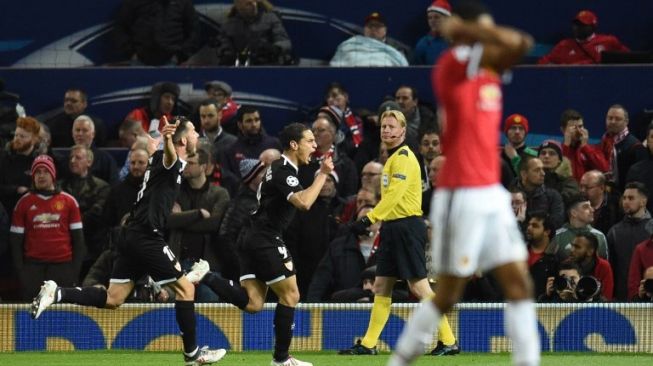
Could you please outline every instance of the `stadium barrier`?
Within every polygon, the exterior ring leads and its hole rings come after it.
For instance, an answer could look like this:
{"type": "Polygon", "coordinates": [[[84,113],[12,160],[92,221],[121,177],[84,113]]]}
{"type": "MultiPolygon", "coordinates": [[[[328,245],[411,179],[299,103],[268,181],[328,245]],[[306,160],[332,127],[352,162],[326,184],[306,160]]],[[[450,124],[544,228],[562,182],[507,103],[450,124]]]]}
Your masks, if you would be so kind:
{"type": "MultiPolygon", "coordinates": [[[[0,352],[124,349],[154,351],[176,351],[182,348],[172,304],[127,304],[115,311],[58,304],[45,311],[37,321],[30,318],[28,305],[0,305],[0,352]]],[[[537,304],[541,343],[544,351],[653,352],[653,304],[537,304]]],[[[330,304],[300,304],[295,314],[295,325],[292,349],[304,351],[331,351],[348,347],[366,332],[371,304],[330,304]]],[[[268,350],[273,349],[273,328],[274,304],[266,304],[264,311],[253,315],[244,313],[232,306],[224,304],[196,304],[198,344],[231,349],[235,351],[268,350]]],[[[458,304],[448,316],[462,350],[469,352],[509,352],[511,345],[504,333],[503,320],[504,304],[474,304],[458,304]]],[[[393,304],[390,318],[380,340],[379,348],[386,351],[394,347],[405,321],[417,304],[393,304]]]]}

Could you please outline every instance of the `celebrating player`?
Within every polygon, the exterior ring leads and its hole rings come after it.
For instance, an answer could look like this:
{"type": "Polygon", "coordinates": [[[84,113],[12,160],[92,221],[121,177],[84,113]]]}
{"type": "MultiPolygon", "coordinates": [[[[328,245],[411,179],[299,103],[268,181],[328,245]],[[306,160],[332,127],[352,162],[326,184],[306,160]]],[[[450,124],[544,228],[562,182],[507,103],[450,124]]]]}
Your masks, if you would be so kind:
{"type": "Polygon", "coordinates": [[[56,302],[71,303],[102,308],[115,309],[121,305],[132,291],[136,280],[148,273],[160,285],[166,284],[176,292],[175,311],[183,342],[185,365],[190,366],[209,364],[219,361],[227,352],[223,349],[211,350],[198,347],[196,341],[196,323],[194,305],[194,286],[185,276],[178,261],[164,240],[164,236],[167,220],[178,193],[187,156],[195,152],[198,136],[192,123],[183,117],[176,117],[175,124],[169,124],[167,119],[163,116],[164,126],[161,132],[165,139],[162,151],[155,151],[155,144],[147,145],[150,153],[149,165],[132,211],[127,221],[123,236],[117,245],[119,254],[115,262],[108,290],[100,287],[68,288],[61,288],[53,281],[46,281],[32,304],[31,312],[33,318],[37,319],[47,307],[56,302]]]}

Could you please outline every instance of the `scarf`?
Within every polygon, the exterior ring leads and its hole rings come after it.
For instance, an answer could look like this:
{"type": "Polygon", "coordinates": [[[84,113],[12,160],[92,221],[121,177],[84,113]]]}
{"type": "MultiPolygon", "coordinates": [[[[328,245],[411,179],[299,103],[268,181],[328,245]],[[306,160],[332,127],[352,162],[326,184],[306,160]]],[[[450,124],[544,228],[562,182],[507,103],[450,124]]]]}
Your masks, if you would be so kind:
{"type": "Polygon", "coordinates": [[[315,150],[312,155],[313,159],[318,162],[320,162],[327,157],[333,157],[333,156],[335,152],[335,147],[333,144],[328,151],[323,153],[318,150],[315,150]]]}
{"type": "Polygon", "coordinates": [[[362,121],[352,113],[351,109],[348,106],[344,112],[344,121],[348,128],[351,133],[353,143],[355,147],[359,146],[363,139],[362,129],[363,131],[362,121]]]}
{"type": "Polygon", "coordinates": [[[603,136],[601,146],[604,155],[608,161],[611,179],[616,181],[618,177],[617,154],[615,146],[625,139],[629,133],[628,126],[620,132],[616,134],[612,135],[606,132],[603,136]]]}

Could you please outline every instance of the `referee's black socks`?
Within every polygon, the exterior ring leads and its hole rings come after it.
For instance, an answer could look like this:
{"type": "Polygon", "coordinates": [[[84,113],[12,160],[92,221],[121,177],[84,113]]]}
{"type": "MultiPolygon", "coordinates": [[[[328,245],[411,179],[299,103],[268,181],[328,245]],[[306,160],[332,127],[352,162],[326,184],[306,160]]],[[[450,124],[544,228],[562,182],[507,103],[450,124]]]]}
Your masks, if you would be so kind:
{"type": "Polygon", "coordinates": [[[87,306],[93,306],[99,308],[105,308],[107,300],[107,291],[103,288],[97,287],[91,286],[93,287],[57,288],[56,300],[57,302],[77,304],[87,306]]]}
{"type": "Polygon", "coordinates": [[[196,323],[194,305],[194,301],[184,301],[176,300],[175,305],[176,319],[181,332],[185,354],[190,355],[197,349],[196,332],[196,323]]]}
{"type": "Polygon", "coordinates": [[[274,353],[273,357],[276,362],[284,362],[289,356],[288,352],[292,338],[294,315],[295,308],[284,305],[280,303],[277,303],[274,315],[274,323],[275,340],[274,353]]]}
{"type": "Polygon", "coordinates": [[[201,283],[205,284],[211,288],[221,299],[234,305],[243,310],[247,306],[249,299],[246,290],[241,287],[240,284],[230,280],[225,279],[215,274],[210,274],[205,276],[201,283]]]}

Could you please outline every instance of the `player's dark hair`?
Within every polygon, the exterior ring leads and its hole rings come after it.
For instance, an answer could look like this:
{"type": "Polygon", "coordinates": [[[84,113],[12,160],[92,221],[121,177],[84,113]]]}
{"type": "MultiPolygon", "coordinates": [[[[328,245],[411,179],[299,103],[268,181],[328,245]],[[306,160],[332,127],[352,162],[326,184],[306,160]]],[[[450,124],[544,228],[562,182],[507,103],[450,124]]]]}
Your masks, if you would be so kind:
{"type": "Polygon", "coordinates": [[[480,16],[486,14],[490,14],[489,10],[485,4],[480,1],[476,0],[461,0],[456,2],[453,6],[452,11],[453,14],[458,15],[462,19],[468,21],[473,21],[477,20],[480,16]]]}
{"type": "Polygon", "coordinates": [[[290,145],[291,141],[295,141],[298,144],[303,137],[303,132],[309,129],[307,126],[301,123],[290,123],[283,128],[279,135],[280,142],[284,150],[290,149],[290,145]]]}
{"type": "Polygon", "coordinates": [[[174,117],[168,122],[173,124],[179,121],[179,125],[176,130],[172,137],[173,144],[179,144],[183,138],[187,135],[188,131],[188,125],[193,123],[189,119],[181,115],[179,115],[174,117]]]}

